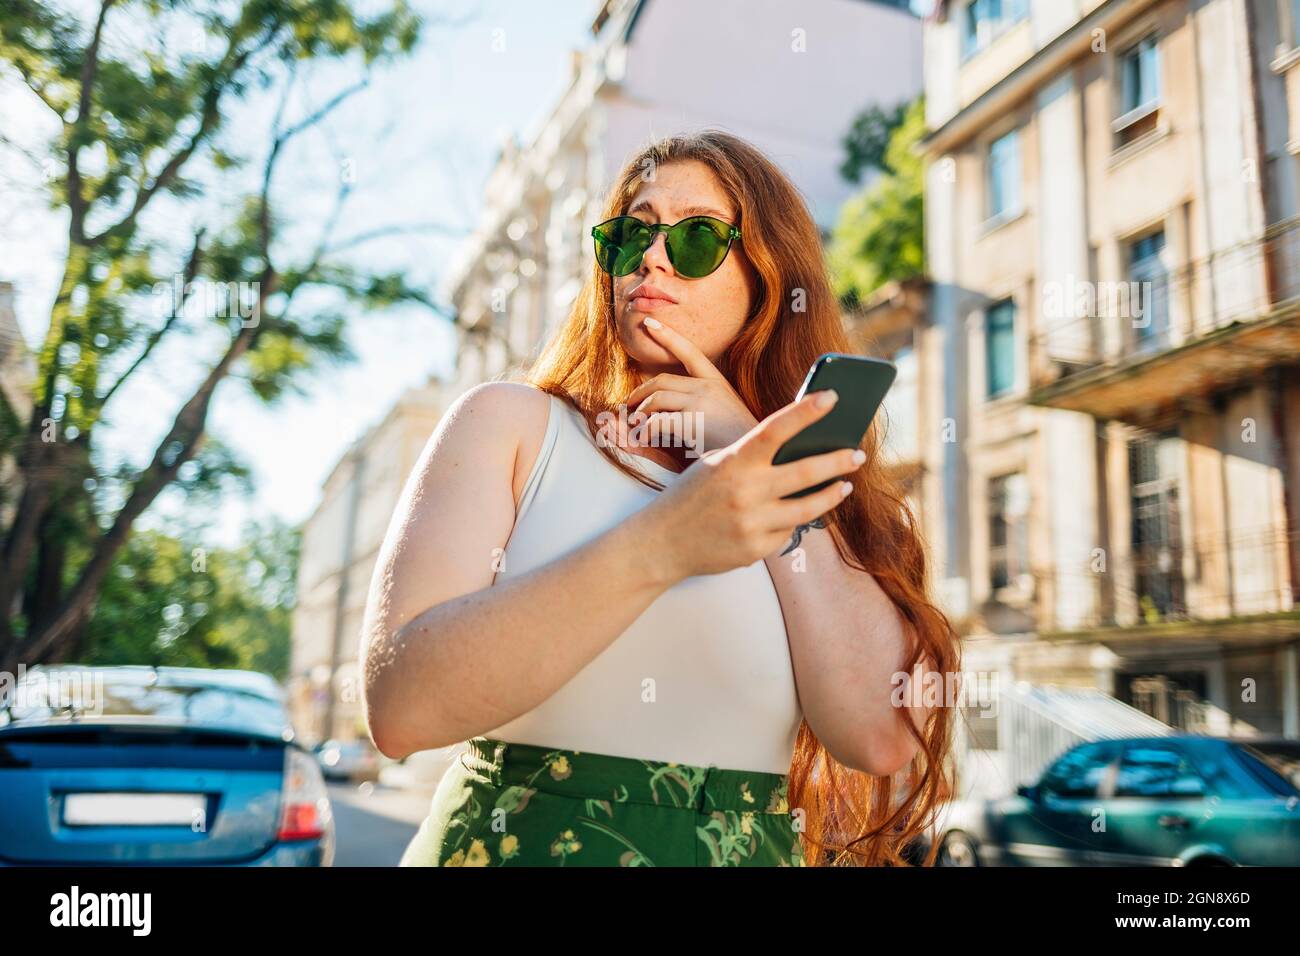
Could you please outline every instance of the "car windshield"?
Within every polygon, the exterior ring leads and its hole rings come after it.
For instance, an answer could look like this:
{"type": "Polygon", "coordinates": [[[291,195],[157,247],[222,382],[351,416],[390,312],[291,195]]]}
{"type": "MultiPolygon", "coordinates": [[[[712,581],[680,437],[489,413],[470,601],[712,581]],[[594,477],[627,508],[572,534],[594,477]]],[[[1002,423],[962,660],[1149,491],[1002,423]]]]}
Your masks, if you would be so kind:
{"type": "Polygon", "coordinates": [[[1293,790],[1300,791],[1300,743],[1284,741],[1244,743],[1239,744],[1240,750],[1247,759],[1251,758],[1263,764],[1288,783],[1293,790]]]}
{"type": "Polygon", "coordinates": [[[19,683],[11,706],[0,712],[0,725],[65,716],[85,719],[124,718],[153,718],[282,736],[291,723],[282,702],[249,690],[169,679],[156,681],[133,674],[128,677],[101,671],[88,671],[79,676],[79,682],[71,693],[69,680],[30,674],[19,683]]]}

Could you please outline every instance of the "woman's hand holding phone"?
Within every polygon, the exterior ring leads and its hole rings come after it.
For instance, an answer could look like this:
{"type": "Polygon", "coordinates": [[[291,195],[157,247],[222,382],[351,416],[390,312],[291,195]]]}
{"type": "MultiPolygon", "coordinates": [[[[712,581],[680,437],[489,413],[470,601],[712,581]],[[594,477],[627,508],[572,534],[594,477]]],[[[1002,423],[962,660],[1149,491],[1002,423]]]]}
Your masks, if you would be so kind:
{"type": "Polygon", "coordinates": [[[655,537],[655,551],[666,556],[671,578],[720,573],[749,565],[777,553],[789,540],[795,528],[829,512],[844,499],[846,482],[835,482],[813,494],[787,500],[784,496],[856,470],[862,463],[858,449],[842,449],[778,465],[771,462],[784,443],[834,408],[834,401],[822,403],[831,391],[817,391],[776,411],[730,445],[706,453],[637,516],[647,522],[646,531],[655,537]]]}

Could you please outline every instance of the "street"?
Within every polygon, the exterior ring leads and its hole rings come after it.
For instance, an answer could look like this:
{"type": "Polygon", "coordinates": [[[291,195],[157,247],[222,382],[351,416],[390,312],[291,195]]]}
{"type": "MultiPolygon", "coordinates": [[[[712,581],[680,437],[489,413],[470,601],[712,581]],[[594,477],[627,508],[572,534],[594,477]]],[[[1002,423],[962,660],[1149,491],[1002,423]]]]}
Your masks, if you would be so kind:
{"type": "Polygon", "coordinates": [[[358,784],[330,783],[328,789],[335,817],[337,844],[334,866],[343,867],[370,866],[396,866],[403,852],[428,810],[432,792],[424,789],[400,789],[372,783],[358,784]]]}

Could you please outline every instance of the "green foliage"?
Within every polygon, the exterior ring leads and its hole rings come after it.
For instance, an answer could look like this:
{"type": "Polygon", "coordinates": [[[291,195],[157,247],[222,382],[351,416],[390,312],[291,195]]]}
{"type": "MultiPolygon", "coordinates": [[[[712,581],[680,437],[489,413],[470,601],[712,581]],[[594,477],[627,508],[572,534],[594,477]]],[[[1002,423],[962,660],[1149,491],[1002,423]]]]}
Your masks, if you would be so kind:
{"type": "MultiPolygon", "coordinates": [[[[41,356],[36,399],[52,401],[56,419],[86,432],[101,415],[102,371],[120,351],[130,354],[146,343],[158,324],[154,287],[171,285],[192,251],[189,242],[164,243],[145,237],[141,213],[160,194],[180,203],[200,197],[210,186],[192,166],[216,175],[241,169],[272,144],[270,125],[259,138],[241,129],[229,144],[221,140],[231,102],[286,78],[286,64],[313,59],[354,59],[364,67],[412,51],[422,24],[405,0],[388,0],[386,5],[345,0],[196,0],[184,3],[161,0],[109,0],[83,116],[81,82],[96,24],[49,0],[8,0],[0,17],[0,70],[6,61],[62,120],[62,131],[48,144],[47,167],[56,173],[49,185],[51,205],[70,208],[74,219],[63,288],[41,356]],[[68,341],[80,347],[75,363],[63,364],[59,350],[68,341]]],[[[218,240],[200,250],[192,279],[197,283],[252,283],[264,274],[270,252],[266,242],[280,224],[266,196],[247,196],[218,240]]],[[[286,379],[318,358],[336,359],[345,353],[326,331],[334,320],[300,323],[267,311],[278,335],[252,344],[253,380],[286,379]]],[[[364,277],[336,264],[350,291],[364,284],[364,277]]],[[[299,268],[299,282],[320,280],[311,263],[299,268]]],[[[286,385],[255,389],[262,397],[275,398],[286,385]]]]}
{"type": "MultiPolygon", "coordinates": [[[[159,533],[103,536],[127,501],[132,519],[170,486],[193,508],[211,507],[232,480],[247,489],[250,473],[221,442],[207,434],[207,416],[216,384],[233,377],[268,404],[296,388],[317,366],[351,359],[345,325],[364,310],[430,299],[401,275],[373,275],[337,258],[323,224],[320,241],[291,249],[283,237],[300,235],[294,207],[276,204],[275,167],[286,144],[362,88],[375,65],[414,50],[422,24],[406,0],[104,0],[78,5],[55,0],[5,0],[0,10],[0,72],[17,75],[58,119],[43,156],[48,201],[68,217],[66,255],[46,337],[36,351],[33,423],[17,423],[0,407],[0,454],[12,454],[46,416],[57,422],[57,442],[37,443],[42,454],[19,479],[28,488],[40,487],[28,514],[4,527],[5,555],[30,555],[25,565],[5,566],[0,592],[21,581],[23,614],[0,613],[0,657],[60,615],[62,601],[82,584],[99,594],[86,646],[103,660],[236,666],[251,658],[280,665],[287,653],[287,604],[243,580],[253,563],[279,573],[281,558],[255,550],[284,548],[284,532],[273,530],[236,552],[214,552],[206,574],[188,573],[190,547],[159,533]],[[101,461],[96,427],[117,412],[113,398],[136,371],[155,360],[158,343],[180,334],[211,344],[214,330],[225,332],[226,344],[200,359],[212,373],[198,392],[177,395],[175,422],[150,465],[139,471],[101,461]],[[283,94],[312,61],[333,61],[332,75],[361,74],[310,112],[268,111],[232,127],[233,106],[256,95],[286,104],[299,101],[283,94]],[[201,196],[235,194],[255,190],[227,204],[216,220],[191,233],[183,224],[215,218],[196,211],[201,196]],[[162,608],[181,607],[183,630],[159,642],[162,608]],[[101,586],[96,582],[111,557],[115,562],[101,586]]],[[[79,624],[89,604],[74,604],[79,624]]]]}
{"type": "Polygon", "coordinates": [[[880,176],[875,183],[845,204],[828,244],[827,255],[837,294],[849,304],[865,297],[888,281],[899,281],[923,274],[925,268],[923,229],[924,167],[916,147],[925,130],[923,102],[919,99],[907,108],[901,123],[890,138],[882,160],[890,172],[880,176]]]}
{"type": "Polygon", "coordinates": [[[154,530],[136,533],[118,555],[86,631],[86,642],[78,662],[90,664],[137,664],[237,668],[265,671],[282,680],[288,674],[291,620],[295,599],[295,580],[300,551],[300,532],[275,521],[248,529],[245,544],[235,550],[205,549],[193,534],[179,539],[154,530]]]}
{"type": "Polygon", "coordinates": [[[839,171],[848,182],[859,183],[868,171],[894,172],[887,159],[888,147],[895,130],[904,122],[908,107],[908,103],[901,103],[887,110],[875,105],[868,108],[858,115],[843,142],[846,156],[839,171]]]}
{"type": "MultiPolygon", "coordinates": [[[[0,391],[0,462],[11,455],[22,432],[22,423],[2,391],[0,391]]],[[[0,509],[11,501],[12,489],[5,486],[0,486],[0,509]]]]}

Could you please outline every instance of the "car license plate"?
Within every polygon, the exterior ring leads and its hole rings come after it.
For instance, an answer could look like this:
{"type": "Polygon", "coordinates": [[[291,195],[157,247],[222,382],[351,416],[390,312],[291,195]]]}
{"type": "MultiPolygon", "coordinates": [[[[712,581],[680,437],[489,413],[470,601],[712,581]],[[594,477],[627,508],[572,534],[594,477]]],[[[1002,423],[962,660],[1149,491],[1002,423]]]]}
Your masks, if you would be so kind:
{"type": "Polygon", "coordinates": [[[63,822],[70,826],[113,826],[117,825],[154,826],[191,826],[194,821],[203,819],[206,809],[206,796],[199,793],[121,792],[103,792],[99,793],[70,793],[65,796],[63,810],[63,822]]]}

